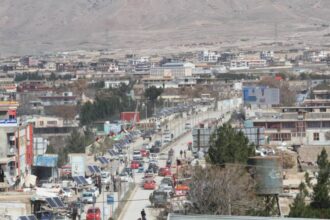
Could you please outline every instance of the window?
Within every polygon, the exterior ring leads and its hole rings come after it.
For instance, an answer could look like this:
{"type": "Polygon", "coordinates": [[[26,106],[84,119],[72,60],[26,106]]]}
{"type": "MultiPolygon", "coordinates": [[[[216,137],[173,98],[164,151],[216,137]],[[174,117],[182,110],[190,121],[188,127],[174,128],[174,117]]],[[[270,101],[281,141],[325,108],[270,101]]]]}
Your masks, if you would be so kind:
{"type": "Polygon", "coordinates": [[[313,133],[313,140],[315,141],[319,141],[319,133],[313,133]]]}
{"type": "Polygon", "coordinates": [[[44,124],[44,121],[40,121],[39,124],[41,126],[45,125],[44,124]]]}
{"type": "Polygon", "coordinates": [[[312,122],[307,122],[307,127],[310,128],[320,128],[321,127],[321,123],[317,121],[310,121],[312,122]]]}
{"type": "Polygon", "coordinates": [[[47,121],[47,125],[57,125],[57,121],[47,121]]]}

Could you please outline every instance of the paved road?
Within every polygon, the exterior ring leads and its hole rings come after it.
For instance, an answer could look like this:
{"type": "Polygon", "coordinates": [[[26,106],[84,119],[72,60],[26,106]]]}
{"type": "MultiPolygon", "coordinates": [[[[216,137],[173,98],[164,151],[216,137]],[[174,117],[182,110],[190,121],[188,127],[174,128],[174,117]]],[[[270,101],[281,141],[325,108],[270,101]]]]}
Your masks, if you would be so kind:
{"type": "MultiPolygon", "coordinates": [[[[119,219],[122,220],[134,220],[140,218],[140,213],[142,209],[145,209],[147,215],[147,219],[150,220],[156,219],[156,217],[159,213],[159,209],[157,209],[150,207],[149,196],[152,191],[148,190],[144,190],[142,187],[143,179],[143,174],[135,174],[135,181],[140,185],[132,194],[130,200],[124,208],[124,212],[119,219]]],[[[186,122],[190,122],[192,126],[195,126],[207,119],[219,118],[224,114],[221,112],[211,111],[213,112],[205,112],[183,118],[179,118],[169,122],[168,129],[173,133],[175,138],[179,137],[181,135],[186,132],[185,127],[184,128],[186,122]]],[[[179,157],[180,150],[186,150],[188,142],[192,141],[192,137],[191,132],[187,132],[184,136],[179,138],[176,142],[170,144],[164,151],[166,154],[170,148],[173,148],[175,153],[175,157],[179,157]]],[[[160,160],[159,163],[160,167],[164,167],[166,162],[165,160],[160,160]]],[[[225,122],[230,118],[230,113],[225,114],[225,122]]],[[[162,177],[156,177],[156,182],[160,184],[162,177]]]]}

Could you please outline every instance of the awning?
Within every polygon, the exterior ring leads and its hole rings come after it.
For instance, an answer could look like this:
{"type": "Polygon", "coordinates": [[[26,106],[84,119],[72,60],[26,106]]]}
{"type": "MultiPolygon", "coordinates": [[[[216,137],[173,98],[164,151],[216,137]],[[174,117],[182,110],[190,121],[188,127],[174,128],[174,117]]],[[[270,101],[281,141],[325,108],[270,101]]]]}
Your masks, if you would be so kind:
{"type": "Polygon", "coordinates": [[[34,165],[34,166],[49,167],[57,167],[58,155],[39,155],[35,158],[34,165]]]}

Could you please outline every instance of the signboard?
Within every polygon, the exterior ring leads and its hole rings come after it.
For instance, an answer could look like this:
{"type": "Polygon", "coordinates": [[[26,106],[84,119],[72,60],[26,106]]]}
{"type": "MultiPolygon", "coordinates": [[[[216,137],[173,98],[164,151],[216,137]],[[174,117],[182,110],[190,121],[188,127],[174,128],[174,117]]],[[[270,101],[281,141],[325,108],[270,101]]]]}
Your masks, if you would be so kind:
{"type": "Polygon", "coordinates": [[[254,104],[258,105],[262,104],[267,105],[274,105],[279,104],[280,100],[280,92],[278,88],[257,87],[244,87],[243,90],[243,96],[244,104],[254,104]]]}
{"type": "Polygon", "coordinates": [[[34,166],[51,167],[57,167],[58,155],[38,155],[35,160],[34,162],[34,166]]]}
{"type": "Polygon", "coordinates": [[[107,204],[109,205],[113,205],[114,203],[114,196],[109,194],[107,196],[107,204]]]}

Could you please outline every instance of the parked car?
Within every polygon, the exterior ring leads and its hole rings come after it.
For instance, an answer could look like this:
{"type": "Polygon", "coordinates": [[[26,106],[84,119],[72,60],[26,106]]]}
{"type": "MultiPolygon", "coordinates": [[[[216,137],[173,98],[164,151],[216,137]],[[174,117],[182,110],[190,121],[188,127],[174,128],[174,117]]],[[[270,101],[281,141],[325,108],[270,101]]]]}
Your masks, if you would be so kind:
{"type": "Polygon", "coordinates": [[[99,208],[95,207],[96,208],[89,208],[86,214],[86,220],[101,220],[101,213],[99,208]]]}
{"type": "Polygon", "coordinates": [[[154,190],[156,187],[156,181],[152,179],[148,179],[144,181],[144,183],[143,188],[147,190],[154,190]]]}
{"type": "Polygon", "coordinates": [[[160,176],[171,176],[172,175],[171,172],[170,168],[167,167],[163,168],[165,167],[161,168],[160,167],[158,174],[160,176]]]}

